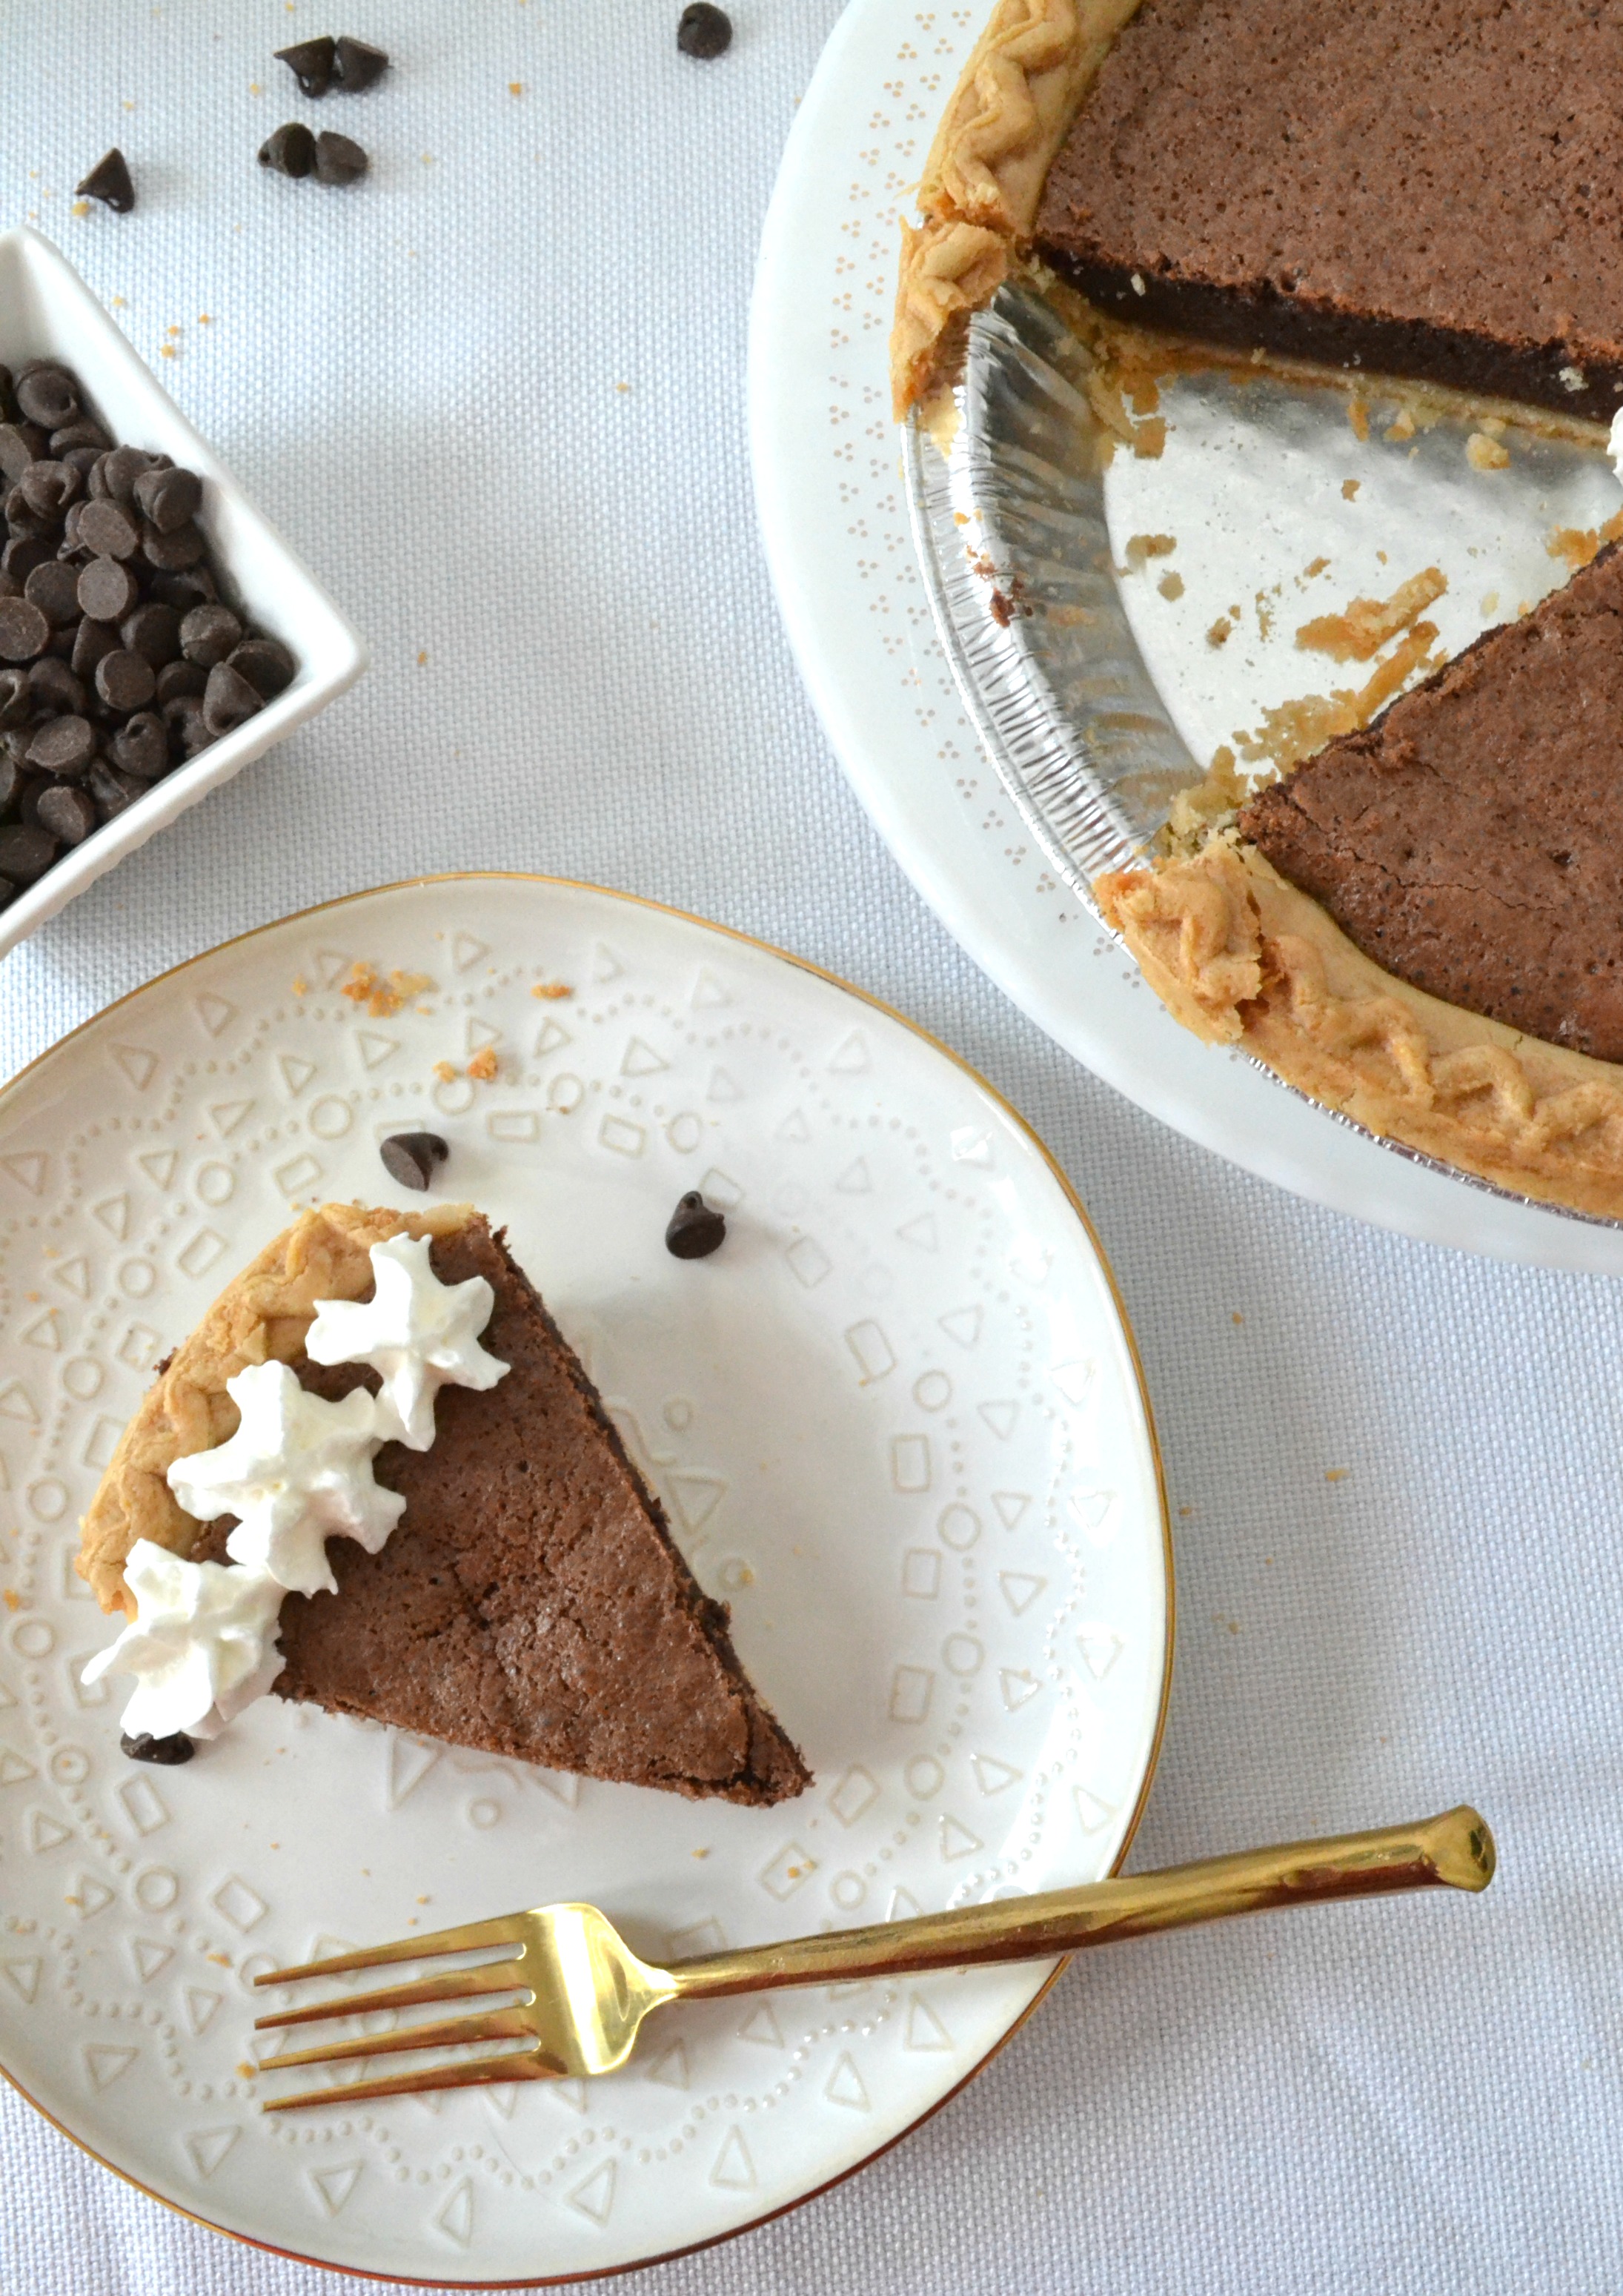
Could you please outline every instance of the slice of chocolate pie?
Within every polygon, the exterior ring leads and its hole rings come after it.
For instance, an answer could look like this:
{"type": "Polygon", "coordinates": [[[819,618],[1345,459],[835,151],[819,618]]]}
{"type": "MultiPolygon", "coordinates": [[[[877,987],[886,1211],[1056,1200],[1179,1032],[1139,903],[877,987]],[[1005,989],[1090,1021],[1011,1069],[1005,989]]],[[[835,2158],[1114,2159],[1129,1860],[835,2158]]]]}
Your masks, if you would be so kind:
{"type": "MultiPolygon", "coordinates": [[[[727,1611],[702,1595],[582,1365],[503,1241],[470,1206],[447,1206],[421,1216],[334,1204],[306,1214],[258,1256],[170,1358],[125,1433],[84,1522],[79,1569],[106,1609],[135,1609],[124,1570],[138,1541],[207,1565],[224,1562],[233,1519],[203,1523],[184,1511],[170,1486],[169,1470],[229,1442],[240,1416],[226,1383],[255,1365],[288,1364],[304,1391],[331,1404],[380,1378],[354,1362],[316,1364],[305,1351],[319,1303],[366,1301],[374,1290],[373,1245],[426,1237],[433,1277],[452,1287],[482,1277],[495,1297],[481,1347],[507,1368],[489,1387],[442,1385],[433,1398],[429,1447],[386,1439],[373,1461],[377,1487],[405,1503],[375,1553],[354,1537],[333,1537],[325,1548],[337,1591],[287,1594],[280,1603],[278,1693],[496,1754],[603,1778],[761,1806],[799,1793],[810,1781],[803,1760],[745,1676],[727,1636],[727,1611]]],[[[234,1580],[235,1562],[211,1583],[234,1580]]]]}

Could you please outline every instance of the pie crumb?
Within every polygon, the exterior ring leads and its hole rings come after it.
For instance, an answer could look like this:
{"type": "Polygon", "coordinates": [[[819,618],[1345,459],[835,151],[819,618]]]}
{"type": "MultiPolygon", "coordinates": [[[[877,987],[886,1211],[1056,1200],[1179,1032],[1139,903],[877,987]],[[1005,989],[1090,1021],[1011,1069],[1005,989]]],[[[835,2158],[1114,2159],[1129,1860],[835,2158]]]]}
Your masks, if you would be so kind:
{"type": "Polygon", "coordinates": [[[488,1046],[478,1052],[467,1064],[466,1074],[470,1078],[480,1081],[492,1081],[498,1074],[498,1061],[494,1047],[488,1046]]]}
{"type": "Polygon", "coordinates": [[[1206,634],[1207,644],[1214,648],[1218,648],[1225,644],[1232,634],[1233,623],[1226,616],[1220,616],[1209,628],[1206,634]]]}
{"type": "Polygon", "coordinates": [[[1466,457],[1471,467],[1480,472],[1498,471],[1508,467],[1511,458],[1508,449],[1498,440],[1490,436],[1484,430],[1471,432],[1466,446],[1466,457]]]}
{"type": "Polygon", "coordinates": [[[1341,484],[1341,491],[1343,498],[1348,501],[1355,499],[1359,490],[1361,481],[1356,479],[1345,479],[1341,484]]]}
{"type": "Polygon", "coordinates": [[[530,992],[534,998],[553,1001],[572,997],[575,992],[572,986],[560,981],[547,981],[533,986],[530,992]]]}
{"type": "Polygon", "coordinates": [[[1369,435],[1369,406],[1362,398],[1352,398],[1348,404],[1348,419],[1357,439],[1362,443],[1367,442],[1369,435]]]}
{"type": "Polygon", "coordinates": [[[1169,571],[1161,578],[1158,586],[1160,593],[1167,600],[1175,601],[1184,595],[1184,585],[1182,576],[1173,571],[1169,571]]]}
{"type": "Polygon", "coordinates": [[[1333,1484],[1348,1479],[1351,1470],[1345,1468],[1333,1468],[1324,1471],[1324,1480],[1333,1484]]]}

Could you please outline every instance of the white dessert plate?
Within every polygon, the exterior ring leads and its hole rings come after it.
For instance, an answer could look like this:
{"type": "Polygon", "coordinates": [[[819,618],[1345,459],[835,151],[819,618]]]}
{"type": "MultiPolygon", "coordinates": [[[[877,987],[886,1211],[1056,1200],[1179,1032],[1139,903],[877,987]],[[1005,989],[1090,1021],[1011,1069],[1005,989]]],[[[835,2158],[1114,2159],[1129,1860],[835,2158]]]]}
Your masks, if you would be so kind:
{"type": "MultiPolygon", "coordinates": [[[[898,238],[945,97],[984,20],[985,3],[922,13],[907,0],[851,0],[796,116],[764,234],[751,323],[750,410],[758,498],[774,580],[791,639],[832,745],[869,813],[924,898],[988,974],[1064,1048],[1137,1104],[1200,1144],[1312,1201],[1431,1242],[1552,1267],[1623,1274],[1623,1231],[1550,1211],[1403,1157],[1307,1102],[1234,1052],[1203,1045],[1170,1019],[1047,856],[988,760],[939,644],[914,548],[885,363],[898,238]]],[[[1106,487],[1111,537],[1119,560],[1135,532],[1176,533],[1181,554],[1123,584],[1121,599],[1168,714],[1199,756],[1266,704],[1340,676],[1291,648],[1302,562],[1289,498],[1301,468],[1225,414],[1217,452],[1205,451],[1193,385],[1174,414],[1184,431],[1160,463],[1116,457],[1106,487]],[[1279,580],[1281,641],[1266,655],[1255,645],[1253,593],[1279,580]],[[1226,653],[1207,649],[1205,628],[1235,598],[1250,618],[1226,653]],[[1156,578],[1166,564],[1189,577],[1181,604],[1161,598],[1156,578]],[[1253,560],[1258,569],[1242,588],[1227,586],[1253,560]],[[1234,671],[1254,654],[1240,698],[1234,671]]],[[[1562,576],[1545,547],[1547,528],[1616,503],[1607,472],[1560,491],[1522,488],[1528,516],[1474,583],[1464,569],[1480,538],[1460,527],[1464,489],[1454,485],[1417,547],[1445,554],[1454,585],[1439,617],[1449,648],[1562,576]]],[[[1399,559],[1419,521],[1392,547],[1389,580],[1374,553],[1397,518],[1407,463],[1403,447],[1346,432],[1346,474],[1359,478],[1365,532],[1334,484],[1321,549],[1342,561],[1336,595],[1303,614],[1342,604],[1354,588],[1383,596],[1415,568],[1399,559]]]]}
{"type": "Polygon", "coordinates": [[[89,396],[93,411],[120,443],[167,453],[205,480],[200,518],[230,603],[245,611],[257,628],[286,643],[299,664],[293,682],[258,713],[151,786],[151,791],[70,851],[0,912],[0,956],[128,853],[317,713],[362,674],[368,656],[357,635],[160,385],[86,283],[50,242],[25,226],[0,234],[0,362],[12,369],[30,359],[58,357],[72,368],[89,396]]]}
{"type": "Polygon", "coordinates": [[[221,2229],[331,2268],[451,2285],[521,2284],[619,2269],[732,2234],[848,2175],[940,2103],[995,2051],[1045,1986],[1041,1967],[780,1996],[671,2013],[616,2077],[266,2118],[250,2048],[254,1973],[332,1948],[564,1897],[600,1903],[645,1953],[698,1951],[1103,1876],[1121,1857],[1149,1786],[1168,1685],[1171,1599],[1159,1460],[1131,1337],[1086,1217],[1037,1138],[978,1077],[898,1017],[812,967],[667,909],[548,879],[471,876],[416,882],[358,896],[255,932],[181,967],[86,1024],[0,1092],[0,2067],[72,2137],[153,2195],[221,2229]],[[740,1656],[816,1773],[801,1800],[760,1812],[559,1776],[266,1699],[183,1769],[137,1767],[118,1750],[120,1683],[80,1684],[83,1662],[112,1632],[73,1572],[78,1517],[158,1359],[297,1205],[333,1196],[409,1204],[378,1161],[380,1137],[427,1124],[451,1144],[443,1187],[503,1222],[654,1484],[705,1591],[731,1603],[740,1656]],[[727,1242],[709,1260],[677,1262],[661,1242],[668,1211],[691,1186],[728,1210],[727,1242]],[[365,965],[429,979],[403,1005],[343,994],[365,965]]]}

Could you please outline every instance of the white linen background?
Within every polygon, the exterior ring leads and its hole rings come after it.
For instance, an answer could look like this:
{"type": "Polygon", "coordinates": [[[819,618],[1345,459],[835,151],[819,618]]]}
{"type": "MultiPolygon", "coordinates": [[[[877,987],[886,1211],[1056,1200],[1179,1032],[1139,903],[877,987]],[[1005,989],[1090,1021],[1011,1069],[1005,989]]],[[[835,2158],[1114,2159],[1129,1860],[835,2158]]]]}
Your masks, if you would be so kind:
{"type": "MultiPolygon", "coordinates": [[[[819,732],[781,635],[754,527],[742,408],[747,307],[756,245],[783,141],[838,0],[734,0],[734,48],[708,66],[676,55],[676,0],[368,0],[354,18],[264,0],[8,0],[0,33],[0,222],[35,221],[69,252],[170,389],[370,639],[375,663],[358,690],[95,887],[0,966],[0,1074],[155,972],[245,928],[331,896],[421,871],[483,865],[559,872],[672,901],[809,955],[898,1004],[975,1062],[1053,1145],[1096,1218],[1143,1350],[1175,1507],[1180,1630],[1168,1733],[1135,1866],[1406,1816],[1472,1797],[1496,1827],[1503,1868],[1488,1897],[1372,1904],[1137,1945],[1077,1965],[1000,2058],[936,2120],[859,2178],[758,2234],[626,2283],[650,2296],[779,2296],[779,2292],[1135,2296],[1190,2290],[1526,2292],[1616,2286],[1619,2234],[1618,1421],[1616,1287],[1439,1252],[1302,1206],[1163,1132],[1060,1054],[982,979],[927,914],[861,814],[819,732]],[[346,27],[389,48],[398,70],[362,101],[300,102],[273,48],[346,27]],[[253,152],[289,116],[357,135],[374,156],[372,178],[348,193],[266,177],[253,152]],[[115,140],[129,154],[141,200],[133,217],[70,214],[72,183],[115,140]]],[[[301,2296],[366,2284],[286,2264],[186,2224],[104,2173],[0,2086],[0,2288],[64,2296],[301,2296]]]]}

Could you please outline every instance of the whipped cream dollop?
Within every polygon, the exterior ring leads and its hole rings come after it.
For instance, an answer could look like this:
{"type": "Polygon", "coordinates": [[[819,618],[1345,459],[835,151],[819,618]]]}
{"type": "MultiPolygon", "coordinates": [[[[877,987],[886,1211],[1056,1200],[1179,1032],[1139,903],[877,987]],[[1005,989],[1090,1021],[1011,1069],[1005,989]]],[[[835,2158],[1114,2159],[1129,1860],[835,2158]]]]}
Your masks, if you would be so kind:
{"type": "Polygon", "coordinates": [[[275,1642],[277,1619],[285,1589],[261,1572],[184,1559],[144,1538],[134,1545],[125,1565],[125,1579],[137,1603],[137,1614],[113,1643],[93,1657],[81,1672],[86,1685],[114,1670],[135,1673],[140,1679],[122,1717],[125,1732],[163,1738],[183,1730],[196,1737],[211,1738],[246,1705],[268,1692],[284,1661],[275,1642]]]}
{"type": "Polygon", "coordinates": [[[378,1402],[389,1436],[419,1451],[429,1449],[434,1439],[434,1397],[443,1383],[482,1390],[494,1387],[510,1367],[478,1343],[494,1308],[493,1287],[480,1275],[447,1287],[431,1271],[429,1240],[399,1235],[371,1249],[376,1286],[371,1301],[320,1301],[305,1345],[310,1360],[323,1365],[366,1364],[383,1377],[378,1402]]]}
{"type": "Polygon", "coordinates": [[[1623,407],[1614,416],[1611,426],[1607,453],[1616,474],[1623,483],[1623,407]]]}
{"type": "Polygon", "coordinates": [[[179,1505],[200,1521],[238,1516],[225,1546],[232,1564],[194,1563],[146,1540],[136,1541],[124,1569],[136,1616],[83,1670],[87,1684],[113,1670],[135,1674],[138,1685],[122,1717],[129,1734],[212,1736],[250,1702],[268,1692],[284,1663],[275,1639],[284,1595],[337,1590],[324,1543],[330,1535],[351,1536],[371,1554],[381,1549],[405,1507],[404,1498],[376,1483],[373,1462],[386,1440],[426,1451],[434,1440],[434,1398],[443,1384],[489,1390],[511,1367],[478,1344],[496,1300],[484,1277],[446,1286],[432,1273],[429,1241],[400,1235],[371,1248],[375,1297],[368,1302],[319,1301],[305,1347],[312,1362],[370,1365],[384,1382],[377,1398],[360,1388],[335,1404],[307,1392],[286,1364],[253,1365],[226,1382],[241,1423],[225,1444],[175,1461],[167,1477],[179,1505]]]}
{"type": "Polygon", "coordinates": [[[365,1389],[333,1403],[305,1391],[290,1365],[274,1362],[250,1366],[226,1382],[242,1417],[238,1430],[224,1445],[174,1462],[168,1472],[168,1485],[184,1511],[204,1522],[229,1513],[240,1518],[225,1543],[232,1561],[267,1575],[284,1589],[307,1595],[337,1589],[324,1545],[328,1535],[354,1537],[370,1554],[379,1551],[404,1510],[404,1498],[375,1483],[372,1462],[386,1437],[385,1415],[365,1389]]]}

